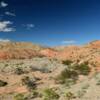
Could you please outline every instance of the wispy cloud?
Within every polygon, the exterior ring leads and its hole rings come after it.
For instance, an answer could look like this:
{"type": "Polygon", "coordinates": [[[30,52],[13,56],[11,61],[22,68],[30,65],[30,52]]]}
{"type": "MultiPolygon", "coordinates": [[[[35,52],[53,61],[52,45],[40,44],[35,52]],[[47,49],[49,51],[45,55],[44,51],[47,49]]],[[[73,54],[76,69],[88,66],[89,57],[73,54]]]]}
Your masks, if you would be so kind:
{"type": "Polygon", "coordinates": [[[0,2],[0,7],[3,7],[4,8],[8,6],[8,4],[3,1],[0,2]]]}
{"type": "Polygon", "coordinates": [[[10,12],[6,11],[8,12],[5,12],[5,15],[12,16],[16,16],[14,13],[10,12]]]}
{"type": "Polygon", "coordinates": [[[24,27],[29,30],[35,27],[35,25],[33,24],[23,24],[24,27]]]}
{"type": "Polygon", "coordinates": [[[9,21],[0,21],[0,32],[11,32],[16,30],[12,27],[9,26],[13,24],[13,23],[9,21]]]}
{"type": "Polygon", "coordinates": [[[0,38],[0,42],[10,42],[10,40],[8,39],[4,39],[0,38]]]}
{"type": "Polygon", "coordinates": [[[61,42],[63,43],[61,44],[73,44],[77,42],[74,40],[65,40],[61,42]]]}

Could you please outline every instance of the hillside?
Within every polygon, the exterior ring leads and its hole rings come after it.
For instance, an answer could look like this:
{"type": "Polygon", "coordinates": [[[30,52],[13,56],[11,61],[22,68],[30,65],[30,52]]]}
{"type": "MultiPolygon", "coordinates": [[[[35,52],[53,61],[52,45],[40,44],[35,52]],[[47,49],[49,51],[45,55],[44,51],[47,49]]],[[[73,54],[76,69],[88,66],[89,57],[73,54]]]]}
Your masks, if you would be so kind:
{"type": "Polygon", "coordinates": [[[100,41],[98,40],[99,41],[94,41],[86,44],[82,46],[73,46],[55,47],[51,48],[33,44],[32,43],[22,42],[0,42],[0,100],[98,100],[100,97],[99,93],[100,89],[100,41]]]}
{"type": "Polygon", "coordinates": [[[26,42],[0,42],[0,59],[27,59],[28,57],[28,59],[33,57],[36,56],[41,55],[37,52],[43,49],[44,47],[30,43],[26,42]]]}

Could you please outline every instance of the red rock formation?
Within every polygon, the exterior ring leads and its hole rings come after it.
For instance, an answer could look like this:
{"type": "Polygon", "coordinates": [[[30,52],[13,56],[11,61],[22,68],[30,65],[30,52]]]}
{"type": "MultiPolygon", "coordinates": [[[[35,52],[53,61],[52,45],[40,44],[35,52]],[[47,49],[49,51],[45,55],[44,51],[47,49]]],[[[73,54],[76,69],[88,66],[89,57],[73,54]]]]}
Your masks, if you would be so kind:
{"type": "Polygon", "coordinates": [[[55,57],[58,53],[58,52],[52,49],[48,48],[46,49],[42,50],[41,49],[40,54],[47,57],[55,57]]]}

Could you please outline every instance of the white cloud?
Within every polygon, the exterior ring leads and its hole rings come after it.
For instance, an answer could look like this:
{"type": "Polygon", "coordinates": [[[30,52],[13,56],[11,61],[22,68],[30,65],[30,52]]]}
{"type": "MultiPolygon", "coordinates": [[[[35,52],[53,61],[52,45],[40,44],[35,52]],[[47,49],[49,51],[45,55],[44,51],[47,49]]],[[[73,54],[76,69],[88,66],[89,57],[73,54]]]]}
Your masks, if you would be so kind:
{"type": "Polygon", "coordinates": [[[0,21],[0,32],[10,32],[15,31],[15,29],[9,26],[14,23],[10,22],[11,21],[0,21]]]}
{"type": "Polygon", "coordinates": [[[6,7],[9,5],[3,1],[1,1],[0,6],[1,7],[5,8],[6,7]]]}
{"type": "Polygon", "coordinates": [[[4,13],[7,15],[12,16],[16,16],[14,13],[10,12],[9,13],[8,11],[4,13]]]}
{"type": "Polygon", "coordinates": [[[74,40],[65,40],[61,42],[64,44],[73,44],[77,42],[74,40]]]}
{"type": "Polygon", "coordinates": [[[35,27],[35,25],[33,24],[25,24],[27,25],[23,24],[24,27],[29,30],[35,27]]]}
{"type": "Polygon", "coordinates": [[[10,42],[10,40],[8,39],[1,39],[0,37],[0,42],[10,42]]]}

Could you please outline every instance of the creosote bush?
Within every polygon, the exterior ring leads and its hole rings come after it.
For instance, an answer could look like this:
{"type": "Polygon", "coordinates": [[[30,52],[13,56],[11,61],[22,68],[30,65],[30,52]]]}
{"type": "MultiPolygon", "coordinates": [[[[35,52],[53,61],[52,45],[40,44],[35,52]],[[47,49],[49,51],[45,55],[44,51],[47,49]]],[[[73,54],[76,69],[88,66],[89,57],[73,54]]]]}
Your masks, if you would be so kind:
{"type": "Polygon", "coordinates": [[[48,88],[49,89],[45,89],[44,92],[44,100],[58,100],[60,96],[52,89],[48,88]]]}

